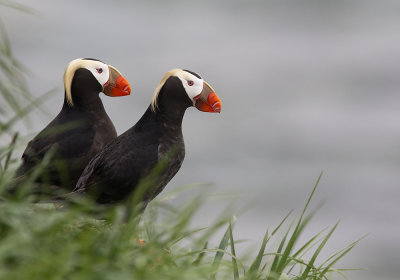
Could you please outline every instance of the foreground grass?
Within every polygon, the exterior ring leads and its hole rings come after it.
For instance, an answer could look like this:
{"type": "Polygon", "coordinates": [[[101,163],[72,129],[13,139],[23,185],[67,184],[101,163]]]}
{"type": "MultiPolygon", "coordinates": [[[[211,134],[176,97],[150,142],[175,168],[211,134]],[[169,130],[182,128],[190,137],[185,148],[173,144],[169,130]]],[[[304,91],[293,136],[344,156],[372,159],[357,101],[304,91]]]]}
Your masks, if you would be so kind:
{"type": "Polygon", "coordinates": [[[301,214],[287,230],[282,230],[289,215],[274,230],[267,231],[258,252],[254,252],[254,260],[242,259],[236,255],[234,233],[235,217],[222,218],[210,224],[207,228],[197,229],[190,228],[190,224],[204,197],[200,196],[186,204],[176,208],[161,198],[150,204],[140,221],[139,215],[133,215],[126,221],[126,208],[123,204],[112,208],[102,209],[102,220],[93,217],[93,206],[86,202],[78,206],[58,208],[51,204],[32,204],[28,198],[0,203],[0,279],[196,279],[264,279],[268,280],[287,279],[328,279],[329,273],[341,273],[340,269],[334,268],[335,263],[352,249],[357,242],[335,253],[326,260],[319,261],[317,257],[336,228],[336,224],[329,231],[311,236],[305,244],[297,244],[299,237],[313,215],[308,213],[307,208],[316,188],[317,183],[301,214]],[[220,243],[214,248],[206,248],[207,241],[215,236],[221,227],[226,227],[225,234],[219,237],[220,243]],[[269,248],[270,239],[277,243],[278,232],[280,237],[278,249],[269,248]],[[143,239],[146,244],[139,244],[138,239],[143,239]]]}

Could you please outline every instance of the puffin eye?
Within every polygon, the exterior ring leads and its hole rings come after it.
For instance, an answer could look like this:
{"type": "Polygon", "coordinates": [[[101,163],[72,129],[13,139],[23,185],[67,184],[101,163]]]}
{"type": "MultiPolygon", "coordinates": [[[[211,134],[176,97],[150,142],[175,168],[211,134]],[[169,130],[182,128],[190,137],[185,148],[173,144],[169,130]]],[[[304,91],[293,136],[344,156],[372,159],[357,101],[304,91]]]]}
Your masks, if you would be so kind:
{"type": "Polygon", "coordinates": [[[194,82],[190,80],[187,82],[189,86],[193,86],[194,84],[194,82]]]}
{"type": "Polygon", "coordinates": [[[96,69],[99,74],[100,74],[104,71],[103,70],[102,68],[98,68],[96,69]]]}

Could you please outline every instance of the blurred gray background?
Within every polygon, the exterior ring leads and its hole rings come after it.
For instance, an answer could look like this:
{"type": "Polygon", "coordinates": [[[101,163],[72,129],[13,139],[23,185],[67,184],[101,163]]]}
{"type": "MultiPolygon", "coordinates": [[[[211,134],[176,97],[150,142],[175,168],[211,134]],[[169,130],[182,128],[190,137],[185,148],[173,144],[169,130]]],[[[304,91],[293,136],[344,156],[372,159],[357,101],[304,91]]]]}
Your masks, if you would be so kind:
{"type": "MultiPolygon", "coordinates": [[[[266,227],[275,227],[291,208],[301,210],[320,172],[325,171],[312,206],[325,202],[303,237],[307,238],[340,219],[340,225],[325,249],[325,257],[367,233],[367,237],[336,266],[347,268],[368,268],[368,270],[348,273],[351,279],[400,279],[400,218],[400,171],[400,2],[396,0],[346,0],[246,1],[242,0],[202,1],[65,1],[38,0],[21,2],[37,10],[35,16],[0,7],[0,11],[10,37],[15,55],[33,72],[29,79],[29,87],[37,96],[56,87],[58,92],[45,105],[50,108],[50,116],[36,111],[31,114],[34,126],[29,129],[21,128],[25,135],[39,131],[59,112],[63,99],[62,76],[68,61],[80,57],[95,57],[117,67],[133,85],[133,95],[123,98],[102,97],[105,107],[120,134],[133,125],[148,107],[154,89],[165,72],[173,68],[181,67],[195,71],[213,86],[223,102],[222,114],[206,114],[193,109],[187,110],[183,127],[187,152],[182,169],[168,186],[167,191],[188,183],[210,182],[215,185],[213,191],[237,193],[236,200],[245,205],[251,203],[248,211],[238,217],[235,238],[247,240],[246,247],[258,248],[266,227]]],[[[218,200],[210,200],[195,222],[202,226],[209,224],[219,206],[218,200]]]]}

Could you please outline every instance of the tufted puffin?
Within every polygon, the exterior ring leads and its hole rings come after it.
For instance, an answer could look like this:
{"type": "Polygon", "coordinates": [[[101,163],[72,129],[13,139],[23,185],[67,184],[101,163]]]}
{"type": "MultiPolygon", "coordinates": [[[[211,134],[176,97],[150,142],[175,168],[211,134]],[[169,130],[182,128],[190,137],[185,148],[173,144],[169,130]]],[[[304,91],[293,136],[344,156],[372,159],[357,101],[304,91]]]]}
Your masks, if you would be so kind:
{"type": "Polygon", "coordinates": [[[37,182],[53,185],[71,190],[75,187],[77,181],[83,170],[93,156],[112,140],[117,137],[115,128],[106,112],[99,96],[100,92],[113,97],[129,95],[131,90],[128,82],[117,69],[96,59],[84,58],[72,60],[68,65],[64,74],[65,97],[61,111],[50,123],[29,142],[22,156],[22,164],[17,171],[17,179],[29,175],[50,150],[54,153],[46,170],[38,177],[37,182]]]}
{"type": "Polygon", "coordinates": [[[155,90],[154,96],[150,105],[144,114],[136,124],[111,142],[93,158],[83,172],[74,191],[78,194],[87,194],[101,204],[108,204],[123,201],[137,188],[141,179],[151,177],[151,185],[144,190],[142,210],[148,202],[158,195],[179,170],[184,159],[185,153],[184,141],[182,133],[182,119],[187,108],[194,106],[201,111],[210,112],[221,112],[221,101],[210,85],[197,74],[188,70],[175,69],[166,73],[155,90]],[[163,165],[159,172],[152,172],[161,162],[163,165]]]}

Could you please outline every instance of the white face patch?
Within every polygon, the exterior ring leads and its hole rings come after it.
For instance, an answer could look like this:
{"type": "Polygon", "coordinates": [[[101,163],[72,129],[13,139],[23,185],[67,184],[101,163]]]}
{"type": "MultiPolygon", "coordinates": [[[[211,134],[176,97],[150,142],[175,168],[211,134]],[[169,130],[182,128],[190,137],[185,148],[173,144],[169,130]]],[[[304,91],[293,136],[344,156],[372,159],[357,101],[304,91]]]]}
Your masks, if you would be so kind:
{"type": "Polygon", "coordinates": [[[188,96],[193,102],[194,105],[196,103],[195,102],[194,98],[200,94],[202,92],[204,83],[203,79],[201,79],[188,72],[184,71],[182,71],[177,74],[177,76],[181,81],[184,88],[188,96]]]}
{"type": "Polygon", "coordinates": [[[109,70],[108,65],[105,64],[99,61],[90,61],[92,62],[87,64],[89,65],[85,65],[84,68],[88,69],[102,86],[103,86],[108,82],[109,78],[109,70]]]}

